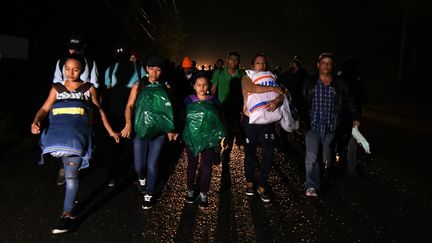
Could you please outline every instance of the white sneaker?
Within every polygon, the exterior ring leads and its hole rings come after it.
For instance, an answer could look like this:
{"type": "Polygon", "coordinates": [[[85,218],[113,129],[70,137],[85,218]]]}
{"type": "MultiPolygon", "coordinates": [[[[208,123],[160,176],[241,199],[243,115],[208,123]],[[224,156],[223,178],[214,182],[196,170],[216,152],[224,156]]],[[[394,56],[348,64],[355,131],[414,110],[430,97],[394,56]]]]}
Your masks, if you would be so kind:
{"type": "Polygon", "coordinates": [[[318,195],[316,189],[312,187],[309,187],[306,191],[306,196],[309,197],[317,197],[318,195]]]}
{"type": "Polygon", "coordinates": [[[146,191],[146,180],[145,178],[143,179],[138,179],[138,188],[140,192],[144,194],[146,191]]]}
{"type": "Polygon", "coordinates": [[[149,194],[145,194],[144,196],[144,200],[142,206],[143,209],[149,209],[153,207],[155,203],[155,200],[153,196],[149,194]]]}

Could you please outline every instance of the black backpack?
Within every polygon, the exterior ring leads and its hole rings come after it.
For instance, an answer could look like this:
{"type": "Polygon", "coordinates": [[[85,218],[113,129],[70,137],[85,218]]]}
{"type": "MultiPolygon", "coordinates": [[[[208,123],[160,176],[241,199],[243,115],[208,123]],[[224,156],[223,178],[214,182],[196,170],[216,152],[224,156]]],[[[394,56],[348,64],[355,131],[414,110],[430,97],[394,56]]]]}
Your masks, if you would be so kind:
{"type": "MultiPolygon", "coordinates": [[[[142,78],[141,67],[139,63],[137,62],[134,63],[138,74],[138,80],[140,80],[142,78]]],[[[110,67],[109,70],[109,76],[107,77],[111,77],[111,79],[113,78],[112,74],[113,76],[114,66],[116,65],[114,65],[110,67]]]]}

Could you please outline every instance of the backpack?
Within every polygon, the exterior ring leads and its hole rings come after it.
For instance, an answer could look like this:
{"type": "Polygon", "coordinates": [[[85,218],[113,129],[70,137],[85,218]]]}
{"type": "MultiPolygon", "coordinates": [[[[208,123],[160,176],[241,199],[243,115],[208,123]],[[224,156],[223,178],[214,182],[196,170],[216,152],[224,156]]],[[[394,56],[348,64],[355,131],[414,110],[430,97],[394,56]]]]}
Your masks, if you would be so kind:
{"type": "MultiPolygon", "coordinates": [[[[142,78],[141,67],[139,63],[137,62],[133,63],[135,64],[135,69],[137,70],[138,80],[140,80],[142,78]]],[[[114,66],[111,66],[109,69],[109,76],[107,77],[111,77],[111,81],[113,78],[114,66]]]]}

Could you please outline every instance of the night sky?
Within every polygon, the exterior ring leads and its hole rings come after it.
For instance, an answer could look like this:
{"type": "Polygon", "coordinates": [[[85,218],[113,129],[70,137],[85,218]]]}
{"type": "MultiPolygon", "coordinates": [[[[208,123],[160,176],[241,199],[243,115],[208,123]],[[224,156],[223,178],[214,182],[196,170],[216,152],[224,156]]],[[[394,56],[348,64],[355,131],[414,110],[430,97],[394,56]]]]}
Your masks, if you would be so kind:
{"type": "MultiPolygon", "coordinates": [[[[24,64],[31,70],[37,70],[40,82],[49,86],[56,60],[65,52],[64,45],[70,33],[82,33],[88,45],[87,54],[96,60],[101,74],[112,61],[114,47],[119,41],[126,40],[147,55],[152,54],[163,39],[151,40],[137,22],[143,23],[143,17],[137,14],[139,3],[153,24],[158,17],[174,13],[173,2],[176,8],[185,38],[177,55],[171,59],[178,63],[185,54],[196,60],[198,64],[214,64],[217,58],[225,58],[228,51],[238,51],[242,57],[241,67],[249,67],[250,60],[255,53],[264,53],[268,56],[271,67],[281,65],[286,69],[290,59],[295,55],[303,55],[305,67],[314,72],[316,56],[323,51],[335,52],[339,63],[346,57],[354,55],[360,58],[365,79],[366,88],[376,103],[387,99],[380,96],[387,87],[396,83],[399,89],[406,83],[412,83],[411,87],[431,87],[427,73],[427,68],[431,62],[429,57],[431,38],[425,35],[425,30],[432,30],[429,16],[432,11],[431,5],[426,1],[413,2],[400,0],[396,1],[387,0],[379,1],[351,1],[335,0],[327,1],[307,0],[232,1],[228,0],[207,1],[137,0],[124,1],[116,0],[99,0],[89,1],[78,0],[71,2],[67,1],[44,2],[2,1],[1,6],[2,12],[0,34],[29,38],[29,58],[24,64]],[[399,66],[403,68],[402,76],[398,74],[399,66]]],[[[14,83],[22,82],[20,75],[8,74],[14,83]]],[[[155,26],[147,25],[146,28],[151,32],[155,26]]],[[[412,88],[417,92],[415,96],[424,89],[412,88]]]]}

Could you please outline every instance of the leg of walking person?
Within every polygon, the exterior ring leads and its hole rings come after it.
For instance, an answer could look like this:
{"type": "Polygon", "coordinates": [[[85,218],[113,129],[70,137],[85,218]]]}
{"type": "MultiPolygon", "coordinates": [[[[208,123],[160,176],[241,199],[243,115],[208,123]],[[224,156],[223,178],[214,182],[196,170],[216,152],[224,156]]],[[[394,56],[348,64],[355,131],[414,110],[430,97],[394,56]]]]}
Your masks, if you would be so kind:
{"type": "Polygon", "coordinates": [[[258,126],[253,124],[249,124],[249,119],[245,116],[242,122],[242,126],[245,136],[245,140],[244,151],[245,155],[244,166],[244,173],[246,180],[246,187],[247,185],[246,194],[249,195],[254,195],[253,183],[255,180],[255,167],[257,163],[257,159],[256,154],[258,143],[258,126]]]}
{"type": "Polygon", "coordinates": [[[186,146],[186,153],[188,161],[187,170],[187,180],[186,178],[187,192],[185,197],[185,201],[188,203],[194,203],[195,201],[195,189],[194,191],[195,185],[195,180],[196,172],[198,165],[199,155],[195,156],[189,148],[190,147],[186,146]]]}
{"type": "Polygon", "coordinates": [[[212,161],[213,149],[208,149],[210,150],[205,150],[201,152],[200,177],[200,194],[199,207],[202,208],[206,208],[209,206],[208,199],[208,193],[210,186],[211,179],[212,161]]]}
{"type": "Polygon", "coordinates": [[[205,193],[207,193],[209,190],[211,178],[211,171],[212,169],[211,164],[211,160],[213,152],[213,151],[214,150],[210,149],[209,150],[205,150],[201,152],[201,160],[200,169],[201,173],[200,182],[200,192],[205,193]]]}
{"type": "Polygon", "coordinates": [[[195,179],[197,167],[198,167],[199,155],[197,155],[195,156],[189,148],[189,147],[186,146],[186,153],[188,161],[187,170],[187,189],[190,190],[194,190],[195,184],[195,179]]]}
{"type": "Polygon", "coordinates": [[[154,193],[157,181],[158,171],[158,164],[157,164],[161,149],[166,140],[166,135],[164,134],[154,138],[149,141],[148,155],[147,162],[147,172],[148,184],[147,188],[149,193],[154,193]]]}
{"type": "Polygon", "coordinates": [[[156,186],[158,175],[158,160],[160,153],[162,147],[166,140],[166,134],[162,134],[152,139],[150,139],[148,148],[147,167],[147,177],[148,181],[147,186],[147,191],[144,197],[144,201],[142,207],[144,209],[150,209],[155,203],[155,199],[154,194],[156,186]]]}
{"type": "MultiPolygon", "coordinates": [[[[262,160],[259,180],[258,187],[260,194],[264,193],[267,189],[267,181],[269,176],[273,161],[274,157],[274,149],[276,145],[275,136],[275,129],[274,124],[267,124],[262,126],[259,137],[262,148],[262,160]]],[[[268,196],[267,194],[263,196],[268,196]]]]}
{"type": "Polygon", "coordinates": [[[135,136],[133,143],[134,151],[134,166],[135,172],[138,178],[138,188],[141,193],[145,193],[146,191],[146,180],[147,180],[145,171],[147,160],[147,156],[149,144],[149,139],[146,139],[135,136]]]}
{"type": "Polygon", "coordinates": [[[65,195],[64,199],[63,212],[57,224],[52,231],[53,234],[58,234],[67,232],[72,230],[73,222],[72,223],[73,217],[73,212],[75,201],[79,186],[78,170],[80,167],[82,162],[82,158],[77,156],[71,156],[69,157],[63,157],[62,159],[64,166],[66,185],[65,195]]]}
{"type": "Polygon", "coordinates": [[[78,170],[80,167],[82,162],[82,158],[80,157],[75,156],[71,157],[64,157],[63,160],[65,171],[66,187],[64,205],[64,212],[72,212],[76,196],[78,191],[79,185],[78,170]]]}
{"type": "MultiPolygon", "coordinates": [[[[321,138],[322,144],[322,160],[325,168],[325,172],[323,178],[325,179],[322,184],[325,186],[321,185],[321,189],[327,188],[333,184],[334,184],[335,180],[336,173],[334,165],[334,151],[335,145],[334,143],[335,133],[327,133],[321,138]]],[[[320,175],[321,177],[321,172],[320,175]]]]}
{"type": "Polygon", "coordinates": [[[317,190],[320,190],[320,163],[318,159],[318,154],[321,143],[321,139],[319,134],[309,129],[305,136],[306,152],[305,162],[306,176],[306,181],[305,185],[306,191],[306,196],[310,196],[317,197],[317,190]]]}
{"type": "Polygon", "coordinates": [[[333,148],[334,148],[333,144],[335,136],[335,133],[326,133],[324,137],[323,139],[322,137],[322,146],[323,158],[323,162],[327,164],[332,164],[333,156],[333,148]]]}

